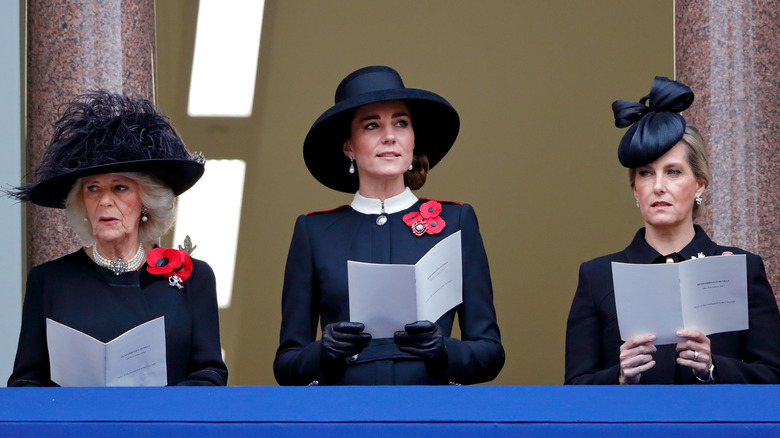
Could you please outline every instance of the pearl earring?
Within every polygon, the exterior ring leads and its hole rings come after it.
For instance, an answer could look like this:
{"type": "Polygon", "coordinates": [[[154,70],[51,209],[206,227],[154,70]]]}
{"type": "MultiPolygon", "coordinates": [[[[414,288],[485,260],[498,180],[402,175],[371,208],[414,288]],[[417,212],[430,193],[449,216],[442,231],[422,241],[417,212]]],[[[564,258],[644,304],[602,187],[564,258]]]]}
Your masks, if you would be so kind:
{"type": "Polygon", "coordinates": [[[354,160],[351,156],[350,159],[350,165],[348,170],[350,174],[354,174],[355,173],[354,160]]]}
{"type": "Polygon", "coordinates": [[[88,222],[88,218],[84,217],[83,220],[83,222],[88,222]]]}
{"type": "Polygon", "coordinates": [[[412,171],[413,169],[413,164],[410,163],[409,168],[408,166],[408,171],[412,171]]]}
{"type": "Polygon", "coordinates": [[[142,205],[141,210],[141,218],[142,222],[147,222],[148,220],[148,215],[147,217],[148,212],[148,208],[144,205],[142,205]]]}

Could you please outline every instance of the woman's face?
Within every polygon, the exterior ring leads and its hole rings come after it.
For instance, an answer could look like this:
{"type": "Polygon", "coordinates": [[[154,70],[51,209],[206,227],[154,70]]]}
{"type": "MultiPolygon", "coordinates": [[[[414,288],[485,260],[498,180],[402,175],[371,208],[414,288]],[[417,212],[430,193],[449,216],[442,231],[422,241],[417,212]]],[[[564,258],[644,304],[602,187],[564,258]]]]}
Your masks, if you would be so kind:
{"type": "Polygon", "coordinates": [[[635,169],[634,194],[638,202],[646,226],[660,228],[672,228],[676,226],[692,226],[692,214],[695,197],[704,191],[704,183],[697,180],[687,159],[686,147],[682,142],[678,142],[673,148],[651,163],[635,169]]]}
{"type": "Polygon", "coordinates": [[[87,216],[97,243],[105,245],[120,243],[128,241],[138,243],[138,237],[142,202],[138,183],[134,180],[119,174],[101,174],[82,178],[82,194],[87,216]]]}
{"type": "Polygon", "coordinates": [[[415,138],[408,107],[403,101],[397,100],[376,103],[363,106],[358,108],[351,122],[351,136],[344,144],[344,153],[355,160],[361,183],[400,178],[402,184],[404,174],[412,162],[415,138]]]}

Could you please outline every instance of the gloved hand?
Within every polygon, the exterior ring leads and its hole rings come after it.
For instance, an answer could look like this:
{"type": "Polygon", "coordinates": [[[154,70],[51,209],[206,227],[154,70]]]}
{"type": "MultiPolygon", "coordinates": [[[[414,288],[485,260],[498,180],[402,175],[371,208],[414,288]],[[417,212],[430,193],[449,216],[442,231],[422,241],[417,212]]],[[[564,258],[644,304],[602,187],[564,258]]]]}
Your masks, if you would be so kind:
{"type": "Polygon", "coordinates": [[[446,360],[447,354],[445,347],[444,339],[440,327],[434,323],[427,321],[419,321],[405,325],[405,331],[396,331],[394,334],[394,342],[399,345],[401,351],[420,357],[428,361],[433,361],[446,360]]]}
{"type": "Polygon", "coordinates": [[[368,345],[371,340],[371,334],[362,332],[365,327],[363,323],[353,322],[339,322],[327,324],[323,331],[322,338],[322,348],[321,353],[323,359],[332,361],[341,360],[359,353],[368,345]]]}

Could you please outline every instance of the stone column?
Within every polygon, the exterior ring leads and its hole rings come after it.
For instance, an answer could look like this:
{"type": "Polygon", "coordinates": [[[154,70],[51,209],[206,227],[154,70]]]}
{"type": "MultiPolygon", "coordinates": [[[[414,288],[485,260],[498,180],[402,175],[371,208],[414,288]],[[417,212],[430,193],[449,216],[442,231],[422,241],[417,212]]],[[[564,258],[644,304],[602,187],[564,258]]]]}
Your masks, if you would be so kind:
{"type": "Polygon", "coordinates": [[[768,1],[725,0],[714,2],[707,0],[677,0],[675,4],[676,60],[677,79],[691,87],[696,95],[695,103],[685,114],[687,120],[700,128],[709,145],[713,175],[712,183],[704,197],[709,207],[700,222],[717,243],[741,247],[762,256],[776,297],[780,303],[780,176],[780,27],[780,2],[768,1]]]}
{"type": "MultiPolygon", "coordinates": [[[[40,162],[52,133],[52,124],[58,117],[63,103],[88,90],[100,88],[154,101],[156,93],[154,0],[27,0],[27,178],[32,178],[34,169],[40,162]]],[[[61,210],[29,205],[27,211],[27,242],[28,268],[58,257],[79,248],[80,242],[70,229],[61,210]]]]}

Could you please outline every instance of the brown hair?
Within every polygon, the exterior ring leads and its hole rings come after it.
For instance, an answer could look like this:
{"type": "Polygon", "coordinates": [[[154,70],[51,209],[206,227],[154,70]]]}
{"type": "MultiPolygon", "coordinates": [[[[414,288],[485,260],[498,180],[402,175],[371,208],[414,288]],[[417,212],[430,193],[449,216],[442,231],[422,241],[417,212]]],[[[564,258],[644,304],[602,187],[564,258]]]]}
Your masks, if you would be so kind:
{"type": "Polygon", "coordinates": [[[413,169],[404,173],[404,184],[412,190],[420,189],[425,184],[428,172],[430,168],[428,157],[425,153],[423,153],[413,155],[412,165],[413,169]]]}

